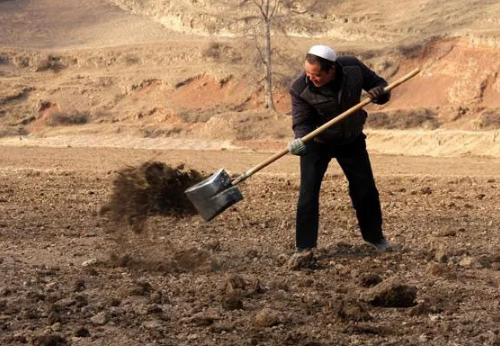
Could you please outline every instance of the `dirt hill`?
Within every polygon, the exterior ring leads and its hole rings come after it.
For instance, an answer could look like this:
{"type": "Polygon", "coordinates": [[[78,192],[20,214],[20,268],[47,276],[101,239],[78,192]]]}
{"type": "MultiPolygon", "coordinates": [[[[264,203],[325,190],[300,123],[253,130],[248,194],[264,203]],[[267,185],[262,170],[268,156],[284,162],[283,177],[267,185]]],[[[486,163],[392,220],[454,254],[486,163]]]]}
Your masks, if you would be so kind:
{"type": "MultiPolygon", "coordinates": [[[[65,137],[67,145],[83,145],[94,142],[96,136],[128,138],[130,142],[142,143],[138,139],[152,138],[170,141],[183,138],[208,142],[230,143],[232,147],[274,148],[291,138],[289,101],[286,89],[291,79],[300,71],[304,53],[311,44],[327,43],[341,54],[355,54],[391,82],[416,67],[423,69],[420,75],[394,91],[392,101],[384,107],[369,106],[370,116],[367,127],[373,141],[371,148],[380,152],[394,152],[393,131],[402,131],[397,144],[413,143],[405,154],[429,153],[428,147],[414,148],[413,138],[417,129],[426,143],[432,143],[440,132],[454,139],[472,131],[470,138],[482,138],[472,148],[463,141],[456,143],[460,148],[438,150],[434,155],[456,155],[498,152],[496,139],[500,125],[500,54],[500,4],[496,1],[404,1],[389,4],[367,0],[345,1],[325,1],[310,10],[307,1],[294,6],[280,8],[272,41],[276,52],[274,56],[276,114],[263,109],[262,68],[252,35],[259,35],[260,25],[251,18],[259,15],[254,6],[236,7],[236,1],[164,1],[92,0],[83,2],[10,0],[0,2],[0,31],[8,34],[0,36],[0,141],[14,143],[20,137],[33,143],[40,138],[65,137]]],[[[202,144],[200,149],[214,145],[202,144]]]]}

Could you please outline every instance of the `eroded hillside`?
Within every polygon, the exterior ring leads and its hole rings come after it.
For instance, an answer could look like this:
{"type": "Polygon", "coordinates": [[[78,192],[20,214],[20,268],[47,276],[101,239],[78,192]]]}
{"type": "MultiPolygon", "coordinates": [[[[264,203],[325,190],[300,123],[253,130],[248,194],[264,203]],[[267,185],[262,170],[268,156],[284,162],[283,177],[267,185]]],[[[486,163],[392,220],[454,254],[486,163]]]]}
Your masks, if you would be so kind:
{"type": "Polygon", "coordinates": [[[422,71],[417,77],[395,90],[391,102],[385,106],[370,106],[369,128],[375,130],[436,130],[497,131],[500,126],[500,91],[498,42],[500,7],[497,1],[482,1],[466,7],[464,1],[405,1],[394,4],[373,4],[369,0],[325,2],[304,14],[292,14],[307,9],[307,1],[299,7],[279,8],[281,32],[273,33],[276,108],[280,115],[263,110],[262,69],[253,37],[241,37],[251,27],[260,28],[248,18],[256,10],[251,7],[235,8],[233,2],[187,1],[153,1],[93,0],[83,3],[42,0],[35,3],[27,0],[0,1],[0,30],[9,34],[0,38],[0,110],[1,136],[34,136],[116,134],[147,138],[202,138],[208,140],[250,141],[260,140],[279,141],[291,138],[287,85],[301,68],[304,53],[311,44],[328,43],[341,54],[354,54],[391,82],[418,66],[422,71]],[[33,16],[42,9],[43,15],[33,16]]]}
{"type": "MultiPolygon", "coordinates": [[[[498,14],[500,10],[500,4],[494,0],[476,1],[458,0],[451,1],[407,0],[395,2],[384,2],[369,0],[352,0],[290,1],[269,1],[272,10],[274,5],[278,4],[277,12],[273,18],[278,26],[290,36],[300,36],[310,38],[325,38],[351,42],[378,42],[391,43],[404,40],[433,36],[437,34],[446,35],[474,37],[475,42],[483,40],[498,48],[498,43],[495,39],[500,28],[500,20],[498,14]]],[[[145,0],[140,2],[132,0],[110,0],[125,10],[150,17],[172,30],[192,34],[239,36],[248,30],[260,15],[257,6],[251,1],[242,6],[243,1],[229,0],[224,1],[204,0],[145,0]]],[[[279,29],[274,34],[280,35],[279,29]]]]}

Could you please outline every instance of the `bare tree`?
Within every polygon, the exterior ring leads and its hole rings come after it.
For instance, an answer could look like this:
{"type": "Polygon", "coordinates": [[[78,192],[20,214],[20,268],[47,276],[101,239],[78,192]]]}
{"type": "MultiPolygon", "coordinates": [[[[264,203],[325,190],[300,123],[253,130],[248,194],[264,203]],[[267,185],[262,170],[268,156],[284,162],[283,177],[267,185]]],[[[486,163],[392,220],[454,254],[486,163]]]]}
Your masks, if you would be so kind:
{"type": "Polygon", "coordinates": [[[286,16],[308,13],[317,3],[314,3],[303,10],[297,10],[297,7],[304,7],[304,1],[292,0],[243,0],[239,6],[253,6],[257,10],[257,14],[253,16],[248,16],[243,19],[249,23],[258,22],[262,25],[263,31],[261,35],[263,36],[263,48],[259,43],[257,38],[258,34],[255,35],[256,39],[256,45],[264,70],[265,107],[275,111],[274,101],[272,92],[273,88],[273,62],[272,58],[273,54],[272,42],[271,38],[273,29],[279,31],[286,33],[284,29],[281,25],[281,20],[286,16]]]}

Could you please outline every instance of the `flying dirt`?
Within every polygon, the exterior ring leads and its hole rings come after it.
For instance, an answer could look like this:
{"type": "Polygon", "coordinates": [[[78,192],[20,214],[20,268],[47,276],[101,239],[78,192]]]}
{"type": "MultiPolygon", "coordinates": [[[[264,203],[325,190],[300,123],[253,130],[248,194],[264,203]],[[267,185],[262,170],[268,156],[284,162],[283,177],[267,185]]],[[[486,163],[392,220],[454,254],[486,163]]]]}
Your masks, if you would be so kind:
{"type": "Polygon", "coordinates": [[[195,170],[187,169],[182,165],[171,167],[162,162],[150,161],[137,166],[123,168],[118,171],[113,183],[112,193],[108,202],[101,207],[100,215],[109,215],[110,219],[116,223],[126,222],[135,233],[143,232],[148,216],[153,215],[166,215],[178,218],[196,214],[196,211],[183,192],[190,186],[199,182],[204,178],[203,174],[195,170]]]}

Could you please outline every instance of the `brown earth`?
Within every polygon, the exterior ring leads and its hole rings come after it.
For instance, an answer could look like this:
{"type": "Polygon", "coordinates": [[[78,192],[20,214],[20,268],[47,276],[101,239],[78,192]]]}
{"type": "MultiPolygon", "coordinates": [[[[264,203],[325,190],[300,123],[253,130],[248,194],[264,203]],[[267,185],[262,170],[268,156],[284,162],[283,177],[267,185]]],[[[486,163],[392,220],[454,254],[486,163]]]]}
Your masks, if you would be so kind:
{"type": "Polygon", "coordinates": [[[276,112],[263,110],[262,70],[251,34],[260,27],[249,19],[256,9],[235,7],[236,1],[189,0],[135,1],[0,0],[0,345],[373,345],[500,345],[498,206],[500,182],[500,88],[499,69],[500,5],[497,0],[453,1],[403,0],[395,3],[366,0],[320,1],[312,12],[298,14],[314,1],[296,2],[276,20],[288,35],[273,31],[276,112]],[[342,173],[332,164],[322,187],[320,245],[315,254],[293,259],[295,202],[299,184],[297,159],[287,155],[239,186],[246,198],[208,223],[171,205],[187,182],[171,186],[172,180],[143,185],[142,177],[152,166],[156,172],[179,173],[181,167],[206,176],[221,168],[238,175],[282,148],[292,137],[286,86],[301,67],[304,51],[314,43],[329,43],[341,54],[355,54],[391,82],[418,66],[422,73],[394,91],[390,104],[368,107],[368,143],[381,196],[386,234],[398,249],[390,253],[377,253],[362,243],[342,173]],[[164,201],[147,185],[172,192],[164,201]],[[133,228],[138,215],[141,228],[133,228]]]}
{"type": "Polygon", "coordinates": [[[308,267],[292,271],[287,262],[293,248],[294,209],[298,186],[297,159],[288,155],[239,186],[246,198],[207,224],[198,215],[182,218],[160,215],[148,217],[146,231],[138,234],[126,225],[120,228],[98,212],[111,199],[113,183],[121,169],[154,160],[208,172],[224,167],[231,173],[240,173],[268,156],[264,153],[217,151],[105,149],[95,148],[35,148],[3,147],[0,153],[0,327],[0,344],[71,345],[302,345],[454,345],[498,345],[500,265],[498,233],[500,222],[497,211],[500,194],[499,159],[470,157],[461,159],[372,155],[372,160],[382,200],[386,236],[399,246],[397,251],[378,254],[362,242],[348,197],[346,182],[336,165],[332,165],[324,182],[321,209],[320,244],[308,267]]]}

